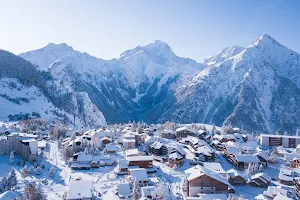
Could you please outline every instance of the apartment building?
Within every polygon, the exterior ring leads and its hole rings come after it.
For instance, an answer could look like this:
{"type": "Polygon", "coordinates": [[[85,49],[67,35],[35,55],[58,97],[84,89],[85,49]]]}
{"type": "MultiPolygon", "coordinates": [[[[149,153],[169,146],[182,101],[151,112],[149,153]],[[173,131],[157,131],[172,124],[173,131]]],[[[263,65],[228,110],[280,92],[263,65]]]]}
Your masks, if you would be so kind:
{"type": "Polygon", "coordinates": [[[0,137],[0,155],[5,155],[9,154],[13,151],[15,154],[19,154],[24,160],[31,161],[31,162],[35,161],[37,157],[38,147],[38,143],[36,139],[37,137],[36,135],[21,133],[14,132],[7,135],[4,135],[0,137]]]}
{"type": "Polygon", "coordinates": [[[269,147],[276,146],[282,146],[286,148],[296,148],[297,145],[300,144],[300,137],[298,136],[279,135],[263,134],[261,134],[260,137],[260,144],[263,146],[271,146],[269,147]]]}

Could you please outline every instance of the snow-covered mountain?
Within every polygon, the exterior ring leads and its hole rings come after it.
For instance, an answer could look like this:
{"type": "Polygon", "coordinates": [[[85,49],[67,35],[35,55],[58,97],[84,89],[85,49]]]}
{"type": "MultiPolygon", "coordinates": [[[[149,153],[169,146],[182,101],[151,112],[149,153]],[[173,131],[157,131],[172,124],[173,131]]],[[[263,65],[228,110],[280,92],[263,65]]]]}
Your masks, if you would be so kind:
{"type": "MultiPolygon", "coordinates": [[[[108,122],[119,122],[133,120],[142,120],[148,122],[162,122],[169,120],[184,123],[201,122],[219,125],[228,124],[253,131],[273,132],[279,130],[292,134],[300,125],[300,58],[299,54],[282,45],[268,35],[263,35],[246,48],[235,46],[227,48],[216,54],[204,60],[203,65],[187,58],[178,57],[167,44],[161,41],[156,41],[147,45],[134,48],[121,54],[120,58],[111,60],[103,60],[75,50],[65,44],[50,44],[41,49],[21,54],[20,56],[34,64],[45,73],[49,73],[53,78],[53,82],[60,94],[76,94],[76,103],[82,100],[89,101],[88,105],[95,105],[93,109],[103,113],[108,122]]],[[[82,120],[88,122],[94,118],[93,112],[76,112],[82,120]]],[[[85,106],[72,105],[79,111],[85,106]]],[[[70,108],[61,107],[62,109],[70,112],[70,108]]]]}
{"type": "Polygon", "coordinates": [[[63,121],[73,122],[75,114],[76,125],[79,126],[93,127],[105,124],[105,119],[102,113],[90,100],[85,93],[69,93],[59,87],[49,72],[40,71],[29,62],[20,57],[6,51],[0,50],[0,107],[1,111],[0,116],[0,120],[6,120],[4,119],[15,120],[24,119],[30,117],[30,116],[41,117],[51,120],[57,119],[63,121]]]}
{"type": "Polygon", "coordinates": [[[202,71],[189,82],[185,88],[178,90],[172,103],[168,110],[162,114],[159,121],[170,120],[183,122],[195,122],[214,123],[218,125],[229,124],[252,131],[273,132],[277,130],[286,131],[292,135],[300,125],[300,87],[299,83],[300,79],[300,55],[280,44],[268,35],[263,35],[248,47],[232,57],[229,57],[221,62],[217,62],[209,67],[202,71]]]}
{"type": "MultiPolygon", "coordinates": [[[[180,86],[182,82],[189,80],[205,68],[205,64],[200,64],[190,59],[176,56],[169,46],[165,43],[161,41],[156,41],[145,46],[140,46],[122,53],[119,59],[107,60],[98,59],[87,54],[72,50],[61,53],[61,57],[54,61],[52,56],[48,56],[48,52],[58,52],[62,45],[66,49],[72,49],[72,47],[67,47],[63,44],[46,46],[43,50],[37,50],[19,55],[36,65],[44,64],[39,68],[51,73],[60,89],[68,93],[79,92],[86,92],[91,100],[103,113],[108,122],[119,122],[133,120],[155,120],[152,116],[148,116],[147,113],[155,108],[166,98],[168,93],[173,93],[174,89],[180,86]],[[41,52],[46,52],[46,55],[41,57],[41,52]],[[46,63],[52,63],[48,66],[44,65],[46,63]]],[[[52,54],[59,55],[59,53],[50,53],[52,54]]]]}

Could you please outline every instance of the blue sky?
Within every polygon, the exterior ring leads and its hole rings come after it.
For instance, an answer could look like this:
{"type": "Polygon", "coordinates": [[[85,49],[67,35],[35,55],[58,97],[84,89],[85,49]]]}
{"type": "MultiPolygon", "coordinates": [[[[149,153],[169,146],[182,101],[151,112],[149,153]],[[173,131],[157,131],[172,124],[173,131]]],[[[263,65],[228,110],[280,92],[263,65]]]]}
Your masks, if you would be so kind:
{"type": "Polygon", "coordinates": [[[158,39],[167,42],[176,54],[183,57],[188,57],[200,61],[228,46],[238,45],[247,46],[262,34],[267,33],[283,44],[300,53],[300,1],[294,0],[272,0],[267,1],[261,0],[209,0],[205,1],[197,0],[184,1],[174,0],[166,0],[162,1],[154,0],[103,1],[95,0],[82,1],[76,0],[53,0],[49,1],[31,0],[12,0],[8,1],[2,0],[0,4],[0,48],[17,54],[42,47],[51,42],[56,43],[66,43],[78,50],[86,52],[94,56],[109,59],[118,57],[123,51],[133,48],[138,45],[144,45],[158,39]]]}

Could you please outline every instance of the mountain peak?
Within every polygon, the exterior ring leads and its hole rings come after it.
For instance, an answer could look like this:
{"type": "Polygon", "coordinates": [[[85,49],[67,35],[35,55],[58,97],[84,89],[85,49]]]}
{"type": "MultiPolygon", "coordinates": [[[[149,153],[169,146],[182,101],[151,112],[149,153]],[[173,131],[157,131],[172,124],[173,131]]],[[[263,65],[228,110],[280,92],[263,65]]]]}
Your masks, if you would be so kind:
{"type": "Polygon", "coordinates": [[[263,34],[263,35],[256,39],[250,46],[269,46],[271,45],[284,46],[282,45],[272,37],[271,36],[267,34],[263,34]]]}
{"type": "Polygon", "coordinates": [[[54,43],[50,43],[43,48],[42,49],[48,48],[49,49],[65,50],[69,50],[74,51],[73,47],[68,45],[69,44],[63,43],[56,44],[54,43]]]}

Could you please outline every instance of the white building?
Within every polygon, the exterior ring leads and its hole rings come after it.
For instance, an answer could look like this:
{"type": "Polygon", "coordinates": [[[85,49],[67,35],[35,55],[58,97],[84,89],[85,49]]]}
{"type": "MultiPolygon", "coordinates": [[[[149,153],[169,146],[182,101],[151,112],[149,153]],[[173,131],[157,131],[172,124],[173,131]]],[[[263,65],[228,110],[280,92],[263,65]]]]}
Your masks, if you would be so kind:
{"type": "Polygon", "coordinates": [[[300,144],[300,137],[298,136],[279,135],[264,134],[261,134],[260,137],[260,144],[263,146],[282,146],[285,148],[296,148],[297,145],[300,144]]]}

